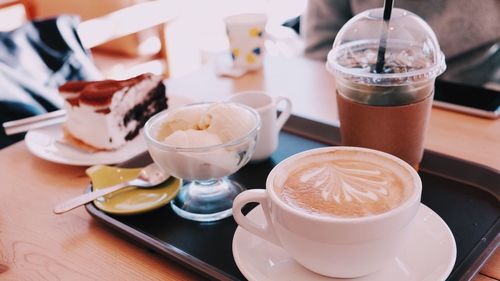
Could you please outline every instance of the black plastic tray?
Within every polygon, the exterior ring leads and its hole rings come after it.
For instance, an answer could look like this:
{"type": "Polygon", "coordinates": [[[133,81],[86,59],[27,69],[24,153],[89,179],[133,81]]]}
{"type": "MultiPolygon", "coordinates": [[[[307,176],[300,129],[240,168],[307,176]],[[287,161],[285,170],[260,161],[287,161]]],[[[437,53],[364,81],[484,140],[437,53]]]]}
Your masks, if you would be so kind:
{"type": "MultiPolygon", "coordinates": [[[[500,173],[490,168],[430,151],[426,151],[419,172],[423,182],[422,202],[439,214],[449,226],[456,240],[457,246],[457,256],[456,263],[451,274],[447,280],[469,280],[478,270],[487,258],[498,245],[500,236],[500,173]]],[[[245,280],[234,262],[232,252],[232,241],[237,225],[232,217],[214,223],[201,223],[189,221],[178,217],[171,209],[169,205],[145,214],[129,216],[116,216],[103,213],[91,203],[86,205],[88,212],[97,220],[115,229],[147,247],[196,271],[205,277],[218,280],[245,280]]],[[[280,144],[278,150],[267,161],[256,164],[248,164],[231,177],[248,188],[264,188],[266,176],[275,165],[290,155],[309,149],[330,145],[337,145],[340,139],[338,128],[298,117],[292,116],[285,125],[284,131],[280,135],[280,144]]],[[[152,161],[148,153],[144,153],[122,164],[125,167],[140,167],[152,161]]]]}

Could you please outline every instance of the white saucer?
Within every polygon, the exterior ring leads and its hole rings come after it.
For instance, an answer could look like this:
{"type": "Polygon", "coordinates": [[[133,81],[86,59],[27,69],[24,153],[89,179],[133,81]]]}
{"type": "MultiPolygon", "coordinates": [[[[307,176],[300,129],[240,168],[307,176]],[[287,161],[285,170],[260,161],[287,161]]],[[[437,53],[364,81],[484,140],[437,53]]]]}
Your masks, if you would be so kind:
{"type": "Polygon", "coordinates": [[[63,164],[81,166],[88,166],[100,164],[114,164],[122,162],[134,156],[143,152],[147,149],[145,141],[142,135],[138,136],[133,140],[129,142],[119,149],[111,151],[87,152],[74,147],[61,141],[63,137],[63,133],[61,124],[28,131],[25,137],[25,142],[29,150],[35,155],[43,159],[53,162],[63,164]]]}
{"type": "MultiPolygon", "coordinates": [[[[293,260],[283,249],[252,234],[238,226],[233,239],[233,255],[238,267],[245,277],[250,280],[268,281],[275,280],[300,281],[308,280],[313,281],[325,280],[329,281],[336,280],[379,281],[396,280],[400,281],[413,280],[438,281],[445,280],[450,273],[454,265],[456,257],[456,246],[454,238],[450,230],[446,224],[433,210],[422,204],[417,215],[415,226],[408,243],[387,267],[378,272],[363,277],[352,279],[343,279],[331,278],[316,274],[306,269],[293,260]]],[[[247,216],[253,221],[261,225],[265,225],[265,219],[261,207],[257,206],[247,216]]]]}

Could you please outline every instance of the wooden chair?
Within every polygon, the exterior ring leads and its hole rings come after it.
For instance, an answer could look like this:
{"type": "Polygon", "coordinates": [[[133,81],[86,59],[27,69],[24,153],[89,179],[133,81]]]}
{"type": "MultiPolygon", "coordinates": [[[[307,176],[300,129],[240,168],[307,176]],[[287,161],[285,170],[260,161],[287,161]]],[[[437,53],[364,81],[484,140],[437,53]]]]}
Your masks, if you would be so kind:
{"type": "MultiPolygon", "coordinates": [[[[171,21],[176,17],[176,6],[173,0],[156,0],[136,4],[110,13],[103,16],[83,21],[79,24],[77,31],[83,46],[86,48],[91,49],[102,44],[127,35],[151,28],[156,28],[161,46],[160,50],[155,56],[136,57],[132,58],[117,54],[93,51],[93,55],[96,65],[106,78],[126,78],[138,74],[133,71],[126,71],[135,68],[142,72],[149,71],[147,65],[157,61],[161,66],[159,71],[156,67],[152,72],[163,75],[166,79],[169,75],[169,71],[166,40],[165,33],[166,24],[171,21]],[[115,73],[118,64],[125,73],[115,73]],[[146,67],[139,67],[144,64],[146,67]]],[[[37,8],[32,0],[0,0],[0,9],[13,8],[15,5],[24,7],[26,20],[27,21],[37,18],[37,8]]]]}

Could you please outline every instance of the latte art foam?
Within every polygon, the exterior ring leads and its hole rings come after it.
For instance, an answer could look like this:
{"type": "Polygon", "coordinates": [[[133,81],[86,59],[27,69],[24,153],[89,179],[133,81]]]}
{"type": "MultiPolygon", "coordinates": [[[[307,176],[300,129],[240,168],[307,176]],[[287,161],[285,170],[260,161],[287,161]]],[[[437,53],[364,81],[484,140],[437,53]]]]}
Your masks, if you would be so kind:
{"type": "Polygon", "coordinates": [[[312,161],[293,170],[286,179],[281,189],[281,198],[288,204],[294,207],[310,213],[320,214],[338,217],[359,217],[379,214],[397,207],[403,202],[408,191],[405,191],[405,179],[388,167],[368,161],[364,161],[344,159],[323,159],[319,161],[312,161]]]}
{"type": "Polygon", "coordinates": [[[299,178],[301,184],[312,186],[320,190],[322,198],[326,201],[333,200],[338,203],[349,202],[355,200],[361,202],[365,202],[369,200],[376,201],[389,194],[389,182],[386,178],[386,175],[379,169],[368,170],[348,168],[343,167],[333,163],[324,163],[315,168],[306,171],[299,178]]]}

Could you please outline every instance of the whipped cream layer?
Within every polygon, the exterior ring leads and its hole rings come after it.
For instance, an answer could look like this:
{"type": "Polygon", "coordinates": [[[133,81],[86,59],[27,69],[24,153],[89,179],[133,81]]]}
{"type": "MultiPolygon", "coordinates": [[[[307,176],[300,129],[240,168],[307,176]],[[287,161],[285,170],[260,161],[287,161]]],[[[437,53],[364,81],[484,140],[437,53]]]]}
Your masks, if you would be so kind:
{"type": "MultiPolygon", "coordinates": [[[[128,80],[120,81],[107,80],[96,82],[71,82],[64,85],[59,89],[61,94],[65,99],[64,106],[68,114],[68,118],[64,125],[67,131],[74,137],[96,148],[109,150],[118,148],[125,144],[131,134],[141,125],[138,120],[141,119],[133,116],[128,116],[136,106],[146,101],[151,93],[161,82],[161,77],[150,74],[144,74],[128,80]]],[[[145,112],[140,113],[147,117],[155,112],[145,112]]],[[[165,102],[163,108],[167,107],[165,102]]]]}

